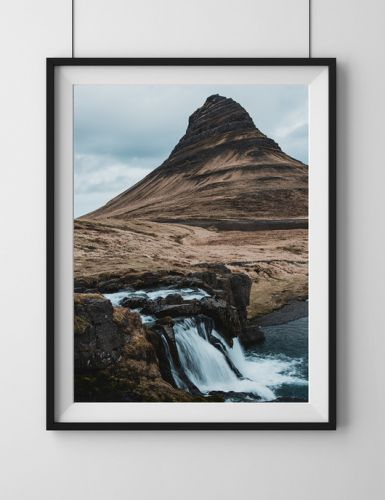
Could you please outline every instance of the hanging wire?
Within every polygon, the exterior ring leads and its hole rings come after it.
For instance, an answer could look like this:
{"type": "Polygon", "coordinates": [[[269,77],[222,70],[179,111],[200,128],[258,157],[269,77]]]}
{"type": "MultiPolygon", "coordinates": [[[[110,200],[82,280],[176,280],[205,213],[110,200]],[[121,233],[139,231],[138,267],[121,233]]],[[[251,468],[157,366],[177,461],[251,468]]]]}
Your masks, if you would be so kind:
{"type": "Polygon", "coordinates": [[[72,0],[71,5],[71,57],[74,58],[74,0],[72,0]]]}
{"type": "Polygon", "coordinates": [[[311,58],[311,0],[309,0],[308,7],[308,57],[311,58]]]}

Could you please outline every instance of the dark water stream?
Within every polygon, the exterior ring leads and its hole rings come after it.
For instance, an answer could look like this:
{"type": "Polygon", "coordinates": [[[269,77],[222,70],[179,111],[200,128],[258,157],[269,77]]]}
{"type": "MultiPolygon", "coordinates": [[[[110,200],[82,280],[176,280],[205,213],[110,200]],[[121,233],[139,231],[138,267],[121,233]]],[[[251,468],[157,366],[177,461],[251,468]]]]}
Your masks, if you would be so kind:
{"type": "MultiPolygon", "coordinates": [[[[252,348],[247,351],[248,358],[253,359],[257,362],[263,363],[270,359],[288,363],[291,368],[288,368],[287,373],[300,380],[308,380],[308,317],[304,317],[283,324],[271,326],[266,326],[262,328],[265,334],[265,341],[252,348]]],[[[291,381],[289,376],[287,381],[275,387],[275,393],[278,398],[298,398],[307,400],[308,396],[308,384],[298,383],[297,380],[291,381]]]]}

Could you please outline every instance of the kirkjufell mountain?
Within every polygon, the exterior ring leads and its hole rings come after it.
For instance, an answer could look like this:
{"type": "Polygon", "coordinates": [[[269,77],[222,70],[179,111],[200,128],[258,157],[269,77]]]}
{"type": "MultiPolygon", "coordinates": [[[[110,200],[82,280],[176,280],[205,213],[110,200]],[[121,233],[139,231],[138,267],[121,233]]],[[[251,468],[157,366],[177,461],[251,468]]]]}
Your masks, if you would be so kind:
{"type": "Polygon", "coordinates": [[[232,99],[217,94],[208,97],[204,104],[190,116],[187,131],[165,161],[142,180],[110,201],[104,206],[84,217],[88,219],[99,219],[114,218],[125,220],[140,218],[161,222],[179,222],[187,224],[205,225],[213,221],[272,220],[303,219],[307,217],[308,166],[284,153],[276,142],[268,137],[259,130],[246,110],[232,99]]]}
{"type": "Polygon", "coordinates": [[[231,98],[213,95],[190,116],[186,132],[166,160],[142,180],[97,210],[74,221],[74,398],[76,402],[185,402],[295,402],[308,402],[307,340],[308,258],[307,202],[308,167],[284,153],[277,143],[258,130],[246,110],[231,98]]]}

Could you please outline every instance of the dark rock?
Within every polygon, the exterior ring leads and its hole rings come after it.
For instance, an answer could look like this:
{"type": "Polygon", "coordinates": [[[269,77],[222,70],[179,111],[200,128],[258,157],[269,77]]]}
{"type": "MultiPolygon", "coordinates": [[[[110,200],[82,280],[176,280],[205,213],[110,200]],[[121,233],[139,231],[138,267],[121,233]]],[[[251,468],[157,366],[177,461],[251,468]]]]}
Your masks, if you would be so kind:
{"type": "Polygon", "coordinates": [[[265,336],[264,332],[260,329],[258,325],[249,324],[240,332],[239,339],[244,347],[249,347],[256,344],[263,342],[265,340],[265,336]]]}
{"type": "Polygon", "coordinates": [[[174,322],[173,318],[170,316],[166,316],[164,317],[158,318],[156,321],[156,325],[163,326],[173,326],[174,322]]]}
{"type": "Polygon", "coordinates": [[[108,279],[110,280],[101,281],[98,285],[98,290],[104,293],[108,293],[110,292],[112,293],[122,289],[124,286],[123,282],[118,278],[108,279]]]}
{"type": "Polygon", "coordinates": [[[173,387],[178,388],[171,369],[169,356],[171,356],[175,370],[177,371],[179,380],[184,384],[184,388],[193,396],[199,396],[202,394],[199,390],[186,376],[181,368],[181,366],[176,344],[174,333],[172,327],[168,325],[161,325],[157,322],[156,326],[151,333],[151,341],[156,351],[159,362],[159,366],[163,379],[170,383],[173,387]]]}
{"type": "MultiPolygon", "coordinates": [[[[159,368],[162,378],[170,384],[175,387],[175,383],[174,379],[172,375],[171,368],[168,356],[168,353],[165,348],[164,342],[168,342],[168,338],[164,335],[164,331],[162,327],[160,327],[149,331],[149,338],[152,345],[156,353],[159,368]]],[[[165,326],[166,329],[170,327],[165,326]]],[[[170,351],[170,348],[167,349],[170,351]]]]}
{"type": "Polygon", "coordinates": [[[250,277],[245,274],[241,273],[234,273],[229,277],[233,300],[233,305],[241,310],[246,310],[246,308],[250,302],[250,295],[252,282],[250,277]]]}
{"type": "Polygon", "coordinates": [[[241,332],[241,325],[237,309],[235,307],[231,306],[224,300],[210,297],[208,298],[204,298],[200,303],[202,313],[207,315],[212,318],[225,339],[226,339],[230,346],[232,345],[232,338],[238,336],[241,332]]]}
{"type": "MultiPolygon", "coordinates": [[[[201,288],[207,291],[211,296],[198,301],[183,301],[181,294],[174,294],[152,301],[147,300],[140,303],[131,302],[130,298],[124,305],[134,307],[142,307],[143,313],[154,315],[159,318],[167,316],[175,318],[203,314],[213,319],[227,341],[232,346],[232,338],[238,336],[245,328],[251,285],[251,280],[247,275],[240,273],[230,273],[226,267],[216,264],[215,268],[221,271],[218,274],[211,270],[198,271],[185,276],[172,276],[172,286],[201,288]]],[[[163,284],[166,280],[166,276],[162,276],[163,284]]]]}
{"type": "Polygon", "coordinates": [[[215,272],[211,271],[196,271],[198,272],[191,273],[187,276],[191,279],[191,278],[196,280],[196,283],[207,285],[212,289],[217,287],[218,279],[217,275],[215,272]]]}
{"type": "Polygon", "coordinates": [[[204,401],[199,392],[189,393],[175,387],[163,377],[160,368],[160,358],[163,351],[159,346],[160,335],[143,326],[139,314],[123,307],[112,308],[110,301],[97,294],[75,294],[75,402],[102,402],[125,401],[152,402],[175,402],[204,401]]]}
{"type": "Polygon", "coordinates": [[[200,313],[201,309],[199,301],[186,301],[181,304],[167,305],[161,305],[154,311],[157,316],[162,317],[166,316],[175,317],[192,316],[200,313]]]}
{"type": "Polygon", "coordinates": [[[150,315],[156,314],[155,313],[160,304],[156,301],[150,299],[146,299],[146,301],[142,307],[142,313],[150,315]]]}
{"type": "Polygon", "coordinates": [[[214,296],[221,299],[225,299],[226,297],[226,291],[221,289],[213,289],[212,292],[213,296],[214,296]]]}
{"type": "MultiPolygon", "coordinates": [[[[176,348],[175,340],[175,336],[173,328],[173,325],[169,324],[160,325],[158,322],[158,326],[162,326],[162,330],[166,336],[169,342],[169,343],[173,343],[175,346],[176,348]]],[[[179,365],[179,357],[178,359],[177,353],[174,357],[174,359],[179,365]]],[[[161,321],[161,318],[160,320],[157,321],[161,321]]]]}
{"type": "Polygon", "coordinates": [[[213,397],[219,397],[223,398],[224,401],[228,399],[230,399],[241,402],[251,402],[258,401],[262,398],[254,394],[250,393],[230,391],[227,392],[223,391],[212,391],[208,394],[213,397]]]}
{"type": "Polygon", "coordinates": [[[156,272],[147,272],[140,275],[126,276],[125,279],[128,283],[136,289],[149,289],[158,287],[161,285],[171,285],[174,280],[178,280],[180,273],[174,272],[158,271],[156,272]]]}
{"type": "Polygon", "coordinates": [[[124,343],[124,337],[117,327],[112,318],[113,310],[111,302],[101,295],[93,294],[75,294],[74,325],[74,342],[75,368],[79,370],[88,370],[105,368],[119,359],[121,348],[124,343]]]}
{"type": "Polygon", "coordinates": [[[82,292],[87,289],[92,288],[95,286],[95,283],[93,279],[88,277],[86,278],[78,277],[74,279],[74,288],[80,289],[83,291],[82,292]]]}
{"type": "Polygon", "coordinates": [[[168,305],[182,304],[183,303],[183,299],[181,295],[177,293],[173,294],[171,294],[164,298],[164,303],[168,305]]]}
{"type": "Polygon", "coordinates": [[[130,308],[131,309],[142,308],[146,306],[150,301],[146,297],[134,296],[130,296],[132,297],[127,297],[121,300],[120,303],[121,306],[130,308]]]}
{"type": "MultiPolygon", "coordinates": [[[[193,278],[201,283],[197,285],[206,290],[212,295],[214,295],[224,300],[234,307],[236,307],[239,313],[241,322],[243,324],[247,317],[247,306],[249,305],[252,280],[245,273],[236,273],[226,272],[229,270],[224,266],[225,270],[220,267],[222,274],[218,274],[212,271],[200,271],[188,274],[189,278],[193,278]]],[[[218,264],[214,266],[217,268],[218,264]]]]}

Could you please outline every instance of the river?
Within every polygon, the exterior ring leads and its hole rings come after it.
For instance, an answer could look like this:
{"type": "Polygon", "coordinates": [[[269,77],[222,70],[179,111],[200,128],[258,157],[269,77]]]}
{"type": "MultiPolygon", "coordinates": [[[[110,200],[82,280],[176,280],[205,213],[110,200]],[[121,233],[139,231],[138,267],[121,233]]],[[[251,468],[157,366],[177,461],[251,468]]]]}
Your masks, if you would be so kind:
{"type": "MultiPolygon", "coordinates": [[[[177,350],[183,375],[205,395],[220,395],[228,402],[258,402],[297,400],[308,401],[308,318],[304,317],[278,325],[264,326],[265,341],[249,349],[244,349],[236,337],[231,348],[220,333],[211,323],[198,316],[175,318],[173,328],[177,350]]],[[[180,294],[184,300],[200,300],[210,295],[200,288],[160,288],[155,290],[124,290],[114,293],[105,294],[114,307],[119,306],[122,300],[128,297],[139,297],[154,300],[173,294],[180,294]]],[[[163,335],[162,341],[175,385],[184,390],[188,389],[172,358],[166,337],[163,335]]],[[[146,314],[142,314],[141,309],[137,308],[143,322],[149,326],[156,321],[156,317],[146,314]]]]}

